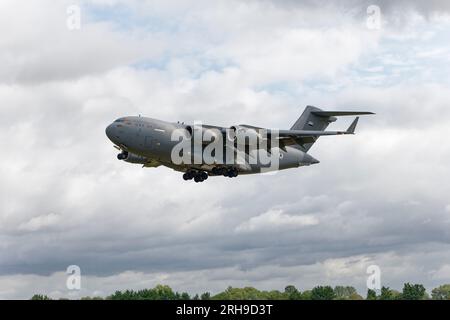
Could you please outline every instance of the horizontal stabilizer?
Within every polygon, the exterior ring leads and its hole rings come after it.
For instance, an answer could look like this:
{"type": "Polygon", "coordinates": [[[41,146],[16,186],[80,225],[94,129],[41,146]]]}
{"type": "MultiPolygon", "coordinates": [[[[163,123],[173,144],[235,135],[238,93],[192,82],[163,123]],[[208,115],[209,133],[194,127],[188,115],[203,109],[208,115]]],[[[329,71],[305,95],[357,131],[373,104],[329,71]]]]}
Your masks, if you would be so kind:
{"type": "Polygon", "coordinates": [[[368,115],[375,114],[372,112],[368,112],[350,111],[312,111],[311,113],[317,116],[324,117],[342,116],[361,115],[368,115]]]}

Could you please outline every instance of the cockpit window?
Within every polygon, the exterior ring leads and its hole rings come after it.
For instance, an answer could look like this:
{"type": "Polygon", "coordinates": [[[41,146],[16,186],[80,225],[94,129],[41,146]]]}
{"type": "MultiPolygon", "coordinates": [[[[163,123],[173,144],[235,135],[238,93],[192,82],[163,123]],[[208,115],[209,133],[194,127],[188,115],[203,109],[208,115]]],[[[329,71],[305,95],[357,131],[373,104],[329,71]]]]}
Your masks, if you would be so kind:
{"type": "Polygon", "coordinates": [[[124,122],[124,119],[118,119],[114,122],[124,122]]]}

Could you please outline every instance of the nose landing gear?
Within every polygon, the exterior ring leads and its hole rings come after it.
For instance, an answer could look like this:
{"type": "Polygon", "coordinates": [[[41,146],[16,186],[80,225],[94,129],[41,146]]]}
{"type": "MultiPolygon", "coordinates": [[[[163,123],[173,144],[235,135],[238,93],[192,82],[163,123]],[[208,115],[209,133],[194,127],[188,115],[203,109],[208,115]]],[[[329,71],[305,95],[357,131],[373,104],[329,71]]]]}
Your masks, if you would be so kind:
{"type": "Polygon", "coordinates": [[[123,152],[117,155],[118,160],[126,160],[128,157],[128,152],[124,151],[123,152]]]}

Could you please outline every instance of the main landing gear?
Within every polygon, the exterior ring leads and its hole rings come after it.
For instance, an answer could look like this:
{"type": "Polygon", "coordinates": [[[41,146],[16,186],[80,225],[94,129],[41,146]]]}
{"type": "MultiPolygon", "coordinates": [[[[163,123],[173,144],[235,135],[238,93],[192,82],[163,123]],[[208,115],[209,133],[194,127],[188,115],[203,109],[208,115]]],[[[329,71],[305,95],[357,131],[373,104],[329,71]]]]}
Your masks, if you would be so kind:
{"type": "MultiPolygon", "coordinates": [[[[204,171],[188,170],[187,172],[183,174],[183,179],[186,180],[193,180],[198,183],[198,182],[202,182],[208,179],[208,173],[204,171]]],[[[238,172],[237,168],[231,167],[232,168],[228,168],[222,167],[224,168],[213,168],[212,170],[212,174],[215,175],[222,175],[226,177],[231,177],[229,178],[237,177],[239,172],[238,172]]]]}
{"type": "Polygon", "coordinates": [[[232,168],[219,167],[218,168],[214,168],[212,169],[212,173],[215,175],[223,175],[223,176],[232,178],[238,176],[238,172],[237,168],[231,167],[232,168]]]}
{"type": "Polygon", "coordinates": [[[206,181],[204,180],[208,179],[208,175],[206,172],[202,171],[192,171],[190,170],[183,174],[183,179],[186,180],[190,180],[194,179],[194,180],[196,183],[206,181]]]}

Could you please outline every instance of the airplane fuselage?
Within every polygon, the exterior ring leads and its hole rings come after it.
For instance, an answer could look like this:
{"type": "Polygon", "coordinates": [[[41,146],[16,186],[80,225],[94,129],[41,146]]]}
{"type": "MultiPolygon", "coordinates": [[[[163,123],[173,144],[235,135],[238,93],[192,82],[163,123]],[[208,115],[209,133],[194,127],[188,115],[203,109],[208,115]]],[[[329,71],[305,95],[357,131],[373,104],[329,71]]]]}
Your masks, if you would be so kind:
{"type": "Polygon", "coordinates": [[[341,135],[354,134],[359,117],[353,121],[346,131],[325,131],[328,125],[336,120],[336,116],[363,115],[372,114],[371,112],[349,111],[325,111],[312,106],[307,106],[300,117],[289,130],[279,130],[267,129],[243,124],[227,128],[196,123],[189,125],[178,122],[168,122],[156,119],[135,116],[119,118],[107,127],[106,132],[107,136],[121,152],[117,159],[131,163],[140,164],[144,167],[152,167],[165,166],[184,173],[183,180],[205,181],[209,176],[218,176],[235,177],[241,174],[252,174],[307,166],[320,162],[307,153],[320,136],[341,135]]]}
{"type": "MultiPolygon", "coordinates": [[[[216,165],[203,162],[201,163],[179,164],[174,164],[172,160],[172,151],[179,142],[178,140],[173,140],[172,135],[175,130],[186,130],[186,125],[179,123],[175,123],[144,117],[124,117],[117,120],[107,127],[106,132],[109,139],[118,147],[129,154],[133,155],[128,162],[138,163],[147,166],[163,165],[174,169],[178,171],[186,172],[190,169],[208,171],[210,175],[217,175],[210,172],[216,165]]],[[[287,146],[283,149],[277,148],[278,153],[277,158],[277,166],[273,170],[280,170],[318,163],[319,162],[306,153],[297,148],[287,146]]],[[[245,174],[260,173],[265,170],[270,171],[270,165],[264,164],[259,161],[252,163],[235,164],[234,167],[238,170],[239,174],[245,174]]],[[[267,153],[266,150],[254,150],[249,154],[261,152],[267,153]]]]}

